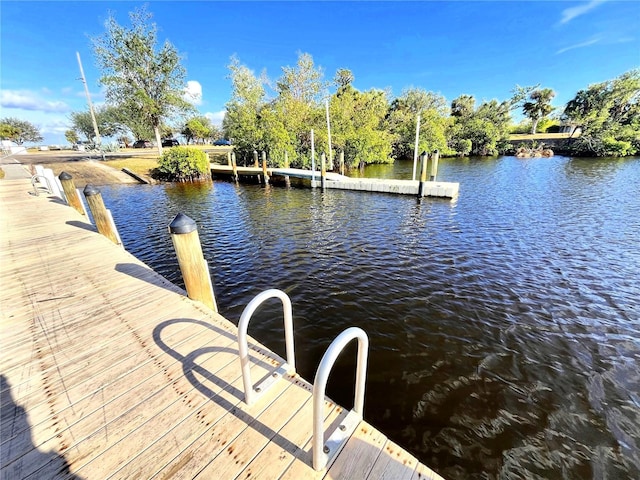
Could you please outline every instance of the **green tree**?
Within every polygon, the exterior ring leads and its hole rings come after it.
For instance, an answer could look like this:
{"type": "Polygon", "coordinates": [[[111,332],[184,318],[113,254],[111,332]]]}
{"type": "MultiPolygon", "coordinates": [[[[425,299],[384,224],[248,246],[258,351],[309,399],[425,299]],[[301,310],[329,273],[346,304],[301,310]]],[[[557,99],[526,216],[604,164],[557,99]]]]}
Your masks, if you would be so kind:
{"type": "Polygon", "coordinates": [[[100,83],[106,87],[106,95],[107,101],[130,112],[134,112],[153,129],[160,154],[162,153],[160,129],[165,119],[185,113],[193,108],[183,97],[185,84],[186,72],[180,61],[180,57],[174,46],[167,41],[157,49],[157,25],[151,22],[152,15],[143,7],[129,14],[131,28],[122,27],[111,15],[105,23],[106,32],[101,36],[93,38],[94,53],[98,64],[102,72],[100,83]]]}
{"type": "Polygon", "coordinates": [[[294,161],[304,166],[309,163],[311,147],[310,132],[312,128],[316,131],[318,151],[324,147],[329,158],[326,123],[324,120],[322,99],[326,94],[327,83],[323,79],[323,72],[321,68],[315,66],[312,56],[307,53],[300,53],[295,67],[282,67],[282,75],[276,82],[276,88],[277,96],[274,100],[274,110],[278,115],[278,121],[288,133],[293,151],[294,161]]]}
{"type": "Polygon", "coordinates": [[[448,106],[445,98],[441,95],[418,88],[412,88],[404,91],[402,95],[392,102],[389,111],[387,121],[389,130],[394,137],[393,146],[393,155],[395,159],[406,158],[412,158],[415,146],[415,138],[417,122],[417,115],[420,114],[419,151],[432,151],[437,149],[444,154],[449,153],[446,133],[449,125],[448,114],[448,106]]]}
{"type": "Polygon", "coordinates": [[[391,161],[392,136],[386,129],[385,121],[389,106],[387,97],[384,91],[373,89],[362,93],[349,85],[353,80],[353,76],[350,72],[350,82],[341,82],[337,91],[330,100],[330,113],[332,128],[332,142],[335,147],[343,151],[345,155],[345,163],[348,168],[371,163],[386,163],[391,161]]]}
{"type": "Polygon", "coordinates": [[[230,71],[229,77],[232,84],[231,98],[226,105],[226,114],[223,121],[223,129],[227,138],[233,138],[235,151],[246,162],[250,158],[253,151],[261,148],[264,135],[259,121],[261,110],[265,104],[265,91],[262,81],[257,78],[249,68],[241,64],[234,55],[228,67],[230,71]]]}
{"type": "Polygon", "coordinates": [[[79,137],[76,131],[74,130],[69,130],[65,131],[65,137],[67,141],[71,144],[75,144],[79,141],[79,137]]]}
{"type": "Polygon", "coordinates": [[[573,143],[574,153],[601,156],[620,156],[633,155],[640,152],[640,69],[634,69],[612,80],[592,85],[585,90],[579,91],[576,95],[566,106],[564,112],[565,119],[582,127],[582,133],[573,143]]]}
{"type": "Polygon", "coordinates": [[[39,142],[43,140],[43,138],[38,128],[30,122],[12,117],[6,117],[0,120],[0,135],[3,139],[7,139],[15,142],[16,144],[21,145],[25,142],[39,142]]]}
{"type": "MultiPolygon", "coordinates": [[[[104,106],[100,108],[96,108],[94,112],[99,131],[101,136],[110,137],[126,132],[126,127],[122,122],[118,107],[104,106]]],[[[83,135],[89,141],[93,140],[95,133],[90,112],[88,111],[72,112],[70,115],[73,130],[77,133],[83,135]]]]}
{"type": "Polygon", "coordinates": [[[463,95],[452,101],[452,123],[448,131],[448,144],[452,151],[460,155],[495,155],[506,150],[508,145],[510,118],[510,111],[513,105],[511,101],[499,102],[495,100],[484,102],[476,109],[474,97],[467,95],[463,95]]]}
{"type": "Polygon", "coordinates": [[[543,119],[555,109],[551,104],[552,99],[555,97],[555,92],[551,89],[545,88],[543,89],[536,89],[529,93],[528,100],[523,103],[522,108],[523,112],[532,122],[531,134],[535,134],[537,130],[538,122],[543,119]]]}
{"type": "Polygon", "coordinates": [[[204,144],[204,141],[212,136],[212,126],[210,121],[207,117],[201,116],[190,118],[187,122],[186,122],[181,132],[187,139],[188,143],[195,139],[196,142],[200,141],[204,144]]]}

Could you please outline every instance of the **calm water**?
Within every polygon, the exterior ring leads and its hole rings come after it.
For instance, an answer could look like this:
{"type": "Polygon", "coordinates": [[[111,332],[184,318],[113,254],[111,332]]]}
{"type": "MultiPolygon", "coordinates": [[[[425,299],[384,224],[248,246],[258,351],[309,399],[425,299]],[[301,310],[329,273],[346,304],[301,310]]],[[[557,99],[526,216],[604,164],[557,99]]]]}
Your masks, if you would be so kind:
{"type": "MultiPolygon", "coordinates": [[[[179,211],[195,218],[213,276],[220,313],[236,322],[251,297],[270,287],[286,291],[293,301],[298,371],[311,382],[320,358],[334,337],[349,325],[361,326],[369,335],[371,344],[364,417],[448,479],[497,478],[640,479],[640,158],[622,160],[552,159],[522,159],[503,157],[496,159],[442,159],[438,179],[460,182],[460,197],[455,201],[352,192],[293,189],[216,182],[206,185],[124,186],[102,187],[105,202],[112,211],[127,249],[173,282],[181,282],[166,226],[179,211]]],[[[249,332],[278,353],[285,355],[280,306],[274,301],[251,323],[249,332]]],[[[355,349],[344,353],[330,378],[328,395],[345,406],[352,406],[355,349]]],[[[371,168],[364,175],[410,178],[411,162],[371,168]]]]}

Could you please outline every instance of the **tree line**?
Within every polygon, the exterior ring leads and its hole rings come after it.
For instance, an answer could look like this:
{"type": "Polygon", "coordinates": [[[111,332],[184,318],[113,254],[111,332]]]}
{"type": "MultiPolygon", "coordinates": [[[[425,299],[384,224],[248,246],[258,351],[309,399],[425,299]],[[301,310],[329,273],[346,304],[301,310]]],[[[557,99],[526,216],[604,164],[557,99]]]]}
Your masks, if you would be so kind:
{"type": "MultiPolygon", "coordinates": [[[[640,154],[640,69],[631,70],[614,79],[581,89],[562,109],[551,105],[556,92],[549,88],[515,86],[509,99],[478,102],[472,95],[463,94],[449,102],[442,95],[419,88],[408,88],[395,98],[388,90],[373,88],[362,92],[354,87],[354,74],[348,69],[339,69],[330,81],[325,80],[323,69],[316,66],[310,53],[299,53],[296,65],[283,67],[281,75],[275,82],[263,75],[257,76],[235,56],[231,58],[228,75],[232,88],[221,130],[197,112],[185,97],[186,73],[177,50],[168,40],[158,46],[157,27],[144,7],[130,13],[131,27],[122,27],[111,17],[106,21],[104,34],[92,39],[94,54],[101,71],[100,83],[105,87],[107,104],[96,112],[96,119],[102,135],[116,137],[124,141],[155,138],[161,154],[161,139],[179,132],[192,142],[203,142],[223,136],[232,140],[239,160],[252,158],[253,151],[266,151],[272,164],[283,164],[285,151],[292,166],[310,166],[312,149],[335,158],[338,151],[343,151],[348,166],[388,162],[413,156],[419,121],[418,151],[438,150],[443,156],[496,155],[509,151],[509,134],[523,127],[513,124],[512,113],[521,109],[531,133],[565,125],[581,128],[581,134],[570,143],[571,153],[578,155],[619,156],[640,154]]],[[[91,140],[94,130],[89,112],[72,112],[72,129],[66,133],[68,141],[77,141],[80,134],[91,140]]],[[[1,119],[0,136],[18,141],[38,141],[38,132],[27,135],[16,119],[1,119]]]]}

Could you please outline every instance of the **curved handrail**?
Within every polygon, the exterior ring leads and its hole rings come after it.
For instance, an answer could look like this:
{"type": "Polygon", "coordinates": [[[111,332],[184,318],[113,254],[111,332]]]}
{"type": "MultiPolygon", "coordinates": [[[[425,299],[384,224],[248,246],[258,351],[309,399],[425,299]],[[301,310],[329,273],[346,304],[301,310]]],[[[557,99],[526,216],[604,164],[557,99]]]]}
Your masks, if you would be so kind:
{"type": "Polygon", "coordinates": [[[47,191],[49,194],[53,194],[53,190],[51,186],[51,184],[48,178],[44,175],[42,175],[36,174],[31,177],[31,181],[32,185],[34,188],[34,192],[36,196],[39,196],[39,193],[35,184],[36,180],[40,183],[41,183],[39,179],[41,179],[41,178],[45,180],[47,184],[47,191]]]}
{"type": "Polygon", "coordinates": [[[238,325],[238,341],[239,351],[245,396],[245,402],[249,405],[255,401],[256,397],[255,393],[264,393],[265,388],[255,389],[251,381],[247,336],[248,324],[253,314],[260,305],[266,300],[272,298],[278,298],[282,301],[284,320],[287,365],[287,370],[295,372],[295,363],[293,330],[292,307],[290,299],[285,292],[277,289],[269,289],[257,295],[245,308],[240,318],[238,325]]]}
{"type": "Polygon", "coordinates": [[[313,441],[312,445],[313,459],[313,468],[318,471],[323,469],[327,464],[330,458],[337,453],[342,442],[347,436],[351,434],[358,422],[362,419],[363,411],[368,349],[368,338],[365,332],[357,327],[350,327],[342,332],[331,344],[325,353],[316,372],[313,388],[313,441]],[[354,339],[358,339],[358,345],[356,375],[356,386],[354,396],[354,406],[350,414],[354,413],[355,417],[351,423],[352,430],[348,432],[344,424],[339,427],[342,432],[340,441],[331,442],[331,438],[327,441],[327,445],[323,446],[324,432],[324,403],[326,386],[329,374],[338,356],[349,342],[354,339]],[[335,443],[333,451],[329,443],[335,443]]]}

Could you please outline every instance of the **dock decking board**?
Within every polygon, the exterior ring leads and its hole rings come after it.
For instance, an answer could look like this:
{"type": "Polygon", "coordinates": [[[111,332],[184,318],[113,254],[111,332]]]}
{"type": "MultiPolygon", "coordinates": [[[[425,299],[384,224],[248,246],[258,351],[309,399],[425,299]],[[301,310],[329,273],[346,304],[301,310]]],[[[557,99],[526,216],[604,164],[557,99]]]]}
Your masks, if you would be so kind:
{"type": "MultiPolygon", "coordinates": [[[[330,467],[319,473],[311,468],[312,387],[297,375],[284,377],[252,406],[244,404],[235,326],[223,317],[186,298],[183,291],[95,231],[80,214],[50,197],[29,195],[32,189],[28,180],[0,181],[0,329],[0,356],[2,427],[0,442],[0,478],[22,479],[33,478],[325,478],[441,478],[363,421],[330,467]]],[[[251,337],[249,343],[253,379],[260,379],[275,369],[283,360],[251,337]]],[[[347,412],[326,398],[325,425],[328,431],[337,426],[347,412]]]]}

